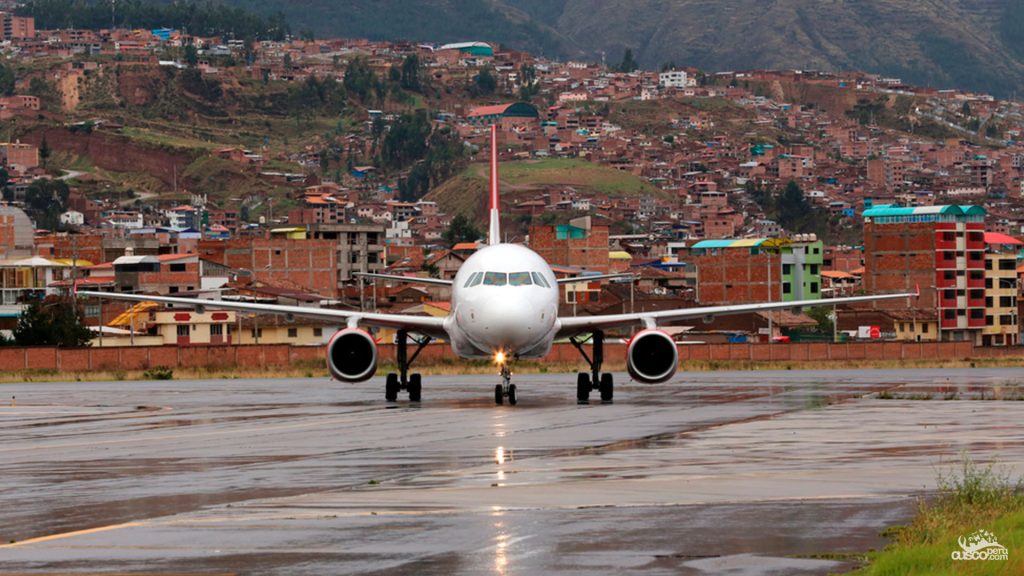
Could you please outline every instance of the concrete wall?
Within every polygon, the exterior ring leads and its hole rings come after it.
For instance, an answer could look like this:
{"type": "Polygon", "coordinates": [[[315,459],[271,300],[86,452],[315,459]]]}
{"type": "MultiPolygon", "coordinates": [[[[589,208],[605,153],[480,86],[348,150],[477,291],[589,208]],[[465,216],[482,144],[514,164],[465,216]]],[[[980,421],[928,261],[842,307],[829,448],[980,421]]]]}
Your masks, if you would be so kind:
{"type": "MultiPolygon", "coordinates": [[[[55,370],[73,372],[122,369],[135,370],[158,366],[184,367],[267,366],[282,366],[299,361],[323,361],[325,348],[318,346],[276,345],[212,346],[161,346],[60,349],[49,347],[0,347],[0,370],[55,370]]],[[[832,360],[875,360],[960,359],[994,357],[1016,357],[1024,361],[1024,347],[976,347],[968,342],[876,342],[871,343],[713,344],[678,346],[684,369],[686,361],[773,361],[814,363],[832,360]]],[[[545,361],[555,363],[583,363],[577,351],[570,344],[556,344],[545,361]]],[[[418,362],[428,363],[444,359],[456,360],[455,356],[448,345],[430,345],[421,353],[418,362]]],[[[625,344],[609,343],[604,352],[610,361],[620,361],[625,356],[625,344]]],[[[394,345],[381,345],[381,360],[394,359],[394,345]]]]}

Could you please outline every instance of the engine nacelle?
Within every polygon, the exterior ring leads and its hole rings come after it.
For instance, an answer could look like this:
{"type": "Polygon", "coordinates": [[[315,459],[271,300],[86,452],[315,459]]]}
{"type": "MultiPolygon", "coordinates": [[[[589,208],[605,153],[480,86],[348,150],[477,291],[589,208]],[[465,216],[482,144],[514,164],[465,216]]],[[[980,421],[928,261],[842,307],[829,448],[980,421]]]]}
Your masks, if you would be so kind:
{"type": "Polygon", "coordinates": [[[678,353],[675,342],[667,333],[653,329],[647,329],[636,334],[629,342],[627,349],[627,365],[628,371],[632,378],[637,381],[650,384],[665,382],[675,374],[678,363],[678,353]]]}
{"type": "Polygon", "coordinates": [[[336,332],[327,345],[327,363],[331,376],[338,380],[346,382],[362,382],[372,377],[377,369],[378,351],[375,339],[365,331],[354,328],[347,328],[336,332]]]}

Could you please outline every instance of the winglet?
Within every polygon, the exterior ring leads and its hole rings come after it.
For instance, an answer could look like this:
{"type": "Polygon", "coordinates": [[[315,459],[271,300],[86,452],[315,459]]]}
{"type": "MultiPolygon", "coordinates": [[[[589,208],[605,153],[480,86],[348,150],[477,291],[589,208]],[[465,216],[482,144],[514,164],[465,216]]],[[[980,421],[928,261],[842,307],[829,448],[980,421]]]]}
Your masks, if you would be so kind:
{"type": "Polygon", "coordinates": [[[488,242],[489,245],[495,245],[500,243],[500,210],[498,184],[498,160],[497,137],[497,125],[491,125],[490,144],[491,149],[490,170],[490,194],[488,242]]]}

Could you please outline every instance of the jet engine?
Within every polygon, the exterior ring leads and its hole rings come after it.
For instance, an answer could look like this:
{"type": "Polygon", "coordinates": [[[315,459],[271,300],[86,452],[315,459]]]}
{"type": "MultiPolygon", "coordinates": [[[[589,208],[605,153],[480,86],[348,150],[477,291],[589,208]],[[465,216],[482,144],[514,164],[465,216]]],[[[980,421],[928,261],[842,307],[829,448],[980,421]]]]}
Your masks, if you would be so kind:
{"type": "Polygon", "coordinates": [[[678,353],[676,345],[671,336],[664,332],[652,329],[647,329],[636,334],[629,342],[627,349],[627,365],[628,371],[632,378],[637,381],[651,384],[664,382],[669,379],[675,374],[678,363],[678,353]]]}
{"type": "Polygon", "coordinates": [[[335,379],[346,382],[362,382],[372,377],[377,369],[378,351],[375,339],[365,331],[353,327],[338,331],[327,344],[327,363],[330,373],[335,379]]]}

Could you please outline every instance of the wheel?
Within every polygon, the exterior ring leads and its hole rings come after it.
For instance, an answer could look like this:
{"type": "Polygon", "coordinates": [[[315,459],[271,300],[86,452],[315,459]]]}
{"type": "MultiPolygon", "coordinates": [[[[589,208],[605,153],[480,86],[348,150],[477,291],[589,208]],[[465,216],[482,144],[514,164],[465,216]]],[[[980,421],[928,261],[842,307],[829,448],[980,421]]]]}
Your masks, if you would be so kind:
{"type": "Polygon", "coordinates": [[[517,403],[517,389],[515,384],[511,384],[508,389],[508,400],[510,405],[515,406],[517,403]]]}
{"type": "Polygon", "coordinates": [[[501,384],[496,384],[494,391],[494,397],[496,405],[502,405],[504,402],[504,393],[503,388],[501,384]]]}
{"type": "Polygon", "coordinates": [[[392,402],[397,401],[397,399],[400,388],[397,373],[389,373],[386,377],[385,395],[387,402],[392,402]]]}
{"type": "Polygon", "coordinates": [[[614,386],[613,381],[613,375],[610,373],[602,373],[600,379],[600,393],[602,402],[611,402],[613,399],[614,386]]]}
{"type": "Polygon", "coordinates": [[[577,399],[578,403],[583,404],[588,403],[591,387],[590,378],[588,374],[580,372],[577,378],[577,399]]]}
{"type": "Polygon", "coordinates": [[[422,382],[422,378],[420,373],[413,373],[409,379],[408,387],[409,400],[412,402],[421,402],[422,382]]]}

